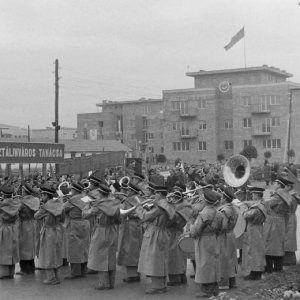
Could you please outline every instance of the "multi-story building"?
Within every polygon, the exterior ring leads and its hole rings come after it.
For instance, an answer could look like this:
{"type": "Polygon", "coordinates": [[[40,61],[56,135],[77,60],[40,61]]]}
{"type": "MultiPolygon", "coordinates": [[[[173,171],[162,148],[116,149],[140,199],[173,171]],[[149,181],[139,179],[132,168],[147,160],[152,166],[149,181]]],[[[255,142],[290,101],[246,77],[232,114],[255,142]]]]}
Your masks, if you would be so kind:
{"type": "Polygon", "coordinates": [[[215,162],[219,154],[223,154],[227,158],[242,151],[245,146],[250,145],[255,146],[259,153],[258,161],[264,161],[264,152],[270,151],[272,155],[272,161],[282,162],[288,149],[294,149],[297,158],[300,153],[300,142],[299,138],[300,126],[300,85],[286,80],[293,75],[281,69],[264,65],[260,67],[256,67],[210,71],[189,72],[186,75],[194,78],[194,88],[185,89],[163,90],[163,99],[143,99],[136,101],[117,102],[105,101],[96,106],[103,108],[100,113],[78,115],[78,137],[89,139],[93,136],[100,139],[119,139],[134,150],[141,144],[149,147],[155,154],[164,153],[169,160],[174,160],[179,157],[184,161],[197,164],[201,160],[215,162]]]}
{"type": "Polygon", "coordinates": [[[300,105],[299,93],[292,90],[300,85],[286,81],[292,75],[277,68],[265,66],[259,67],[213,71],[206,71],[192,72],[185,74],[194,78],[195,87],[191,89],[163,91],[163,98],[165,106],[165,117],[168,125],[164,135],[165,147],[168,158],[173,159],[180,156],[184,161],[196,162],[200,160],[216,161],[218,154],[222,154],[227,158],[242,151],[245,146],[252,145],[256,147],[259,155],[259,161],[264,160],[264,152],[271,151],[273,161],[283,161],[287,147],[288,126],[290,103],[292,98],[291,148],[295,147],[300,150],[300,146],[295,135],[300,129],[300,122],[294,116],[299,111],[300,105]]]}
{"type": "Polygon", "coordinates": [[[96,106],[101,109],[101,112],[84,114],[78,114],[77,120],[78,128],[78,138],[83,139],[115,139],[120,140],[129,147],[134,150],[144,150],[147,145],[149,152],[159,153],[163,152],[163,110],[162,112],[163,104],[162,99],[145,99],[143,98],[139,100],[118,102],[116,101],[104,101],[96,106]]]}

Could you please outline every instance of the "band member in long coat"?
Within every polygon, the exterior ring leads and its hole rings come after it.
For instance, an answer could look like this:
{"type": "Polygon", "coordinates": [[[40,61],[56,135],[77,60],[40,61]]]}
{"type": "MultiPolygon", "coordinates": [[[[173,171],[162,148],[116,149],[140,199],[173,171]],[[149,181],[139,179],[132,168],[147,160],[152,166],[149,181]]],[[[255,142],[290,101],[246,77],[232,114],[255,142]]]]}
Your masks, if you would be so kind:
{"type": "Polygon", "coordinates": [[[35,272],[35,265],[34,261],[36,254],[35,248],[36,242],[36,220],[34,220],[34,216],[35,212],[39,209],[40,203],[39,198],[33,196],[34,192],[30,185],[26,182],[22,187],[22,191],[21,206],[19,214],[19,240],[20,262],[20,272],[17,272],[18,275],[30,274],[35,272]]]}
{"type": "Polygon", "coordinates": [[[41,200],[42,204],[39,210],[35,213],[34,217],[37,221],[42,219],[43,223],[40,234],[40,246],[38,255],[39,263],[39,267],[46,270],[47,279],[43,281],[44,284],[51,285],[55,285],[60,283],[60,277],[59,279],[58,268],[63,264],[63,236],[62,225],[64,221],[63,204],[61,198],[54,198],[56,191],[53,187],[44,185],[41,188],[42,199],[41,200]]]}
{"type": "Polygon", "coordinates": [[[114,289],[116,268],[116,256],[118,241],[118,225],[120,222],[120,204],[119,200],[109,196],[110,191],[109,187],[100,183],[97,189],[98,193],[97,197],[91,206],[87,203],[82,212],[82,216],[87,219],[91,216],[95,216],[95,225],[89,249],[88,264],[88,268],[99,272],[99,283],[95,288],[99,290],[114,289]]]}
{"type": "Polygon", "coordinates": [[[277,272],[281,272],[283,269],[283,261],[285,252],[284,247],[286,228],[285,218],[290,210],[290,198],[288,193],[284,192],[285,186],[291,184],[292,182],[288,180],[281,177],[278,177],[275,181],[274,187],[275,191],[270,200],[266,202],[267,213],[267,217],[264,226],[264,234],[266,249],[266,267],[265,271],[268,273],[277,272]]]}
{"type": "MultiPolygon", "coordinates": [[[[122,280],[128,283],[136,282],[140,281],[140,276],[137,270],[138,266],[142,241],[143,234],[142,230],[142,226],[139,226],[139,220],[138,216],[134,212],[126,217],[122,217],[122,223],[120,227],[120,235],[117,262],[118,265],[126,267],[126,273],[127,277],[122,280]]],[[[123,203],[123,209],[127,210],[128,209],[135,206],[137,202],[136,198],[140,191],[138,187],[130,182],[128,186],[127,199],[123,203]]]]}
{"type": "Polygon", "coordinates": [[[292,184],[287,184],[284,190],[284,191],[290,195],[290,209],[286,216],[286,230],[284,246],[285,253],[284,260],[284,265],[288,266],[289,265],[296,265],[297,261],[296,261],[297,241],[297,221],[296,212],[299,200],[297,195],[297,191],[293,190],[292,184]]]}
{"type": "Polygon", "coordinates": [[[222,233],[220,236],[221,258],[221,276],[220,289],[224,288],[236,288],[237,265],[238,267],[237,256],[237,252],[236,239],[233,230],[236,224],[238,218],[238,214],[232,203],[232,200],[235,199],[235,196],[228,188],[224,187],[221,190],[223,196],[222,198],[221,205],[218,209],[222,214],[223,218],[222,233]]]}
{"type": "Polygon", "coordinates": [[[219,235],[222,230],[222,226],[223,218],[221,212],[217,211],[215,206],[221,199],[221,195],[215,191],[204,189],[203,191],[205,202],[205,206],[202,211],[200,211],[194,224],[191,225],[189,235],[195,239],[195,249],[196,269],[195,282],[199,284],[200,291],[196,293],[196,297],[209,297],[218,295],[218,283],[220,280],[220,242],[219,235]]]}
{"type": "Polygon", "coordinates": [[[0,203],[0,279],[11,279],[14,277],[15,269],[15,264],[19,262],[19,245],[18,226],[17,222],[19,209],[21,204],[19,198],[12,198],[14,190],[10,185],[4,184],[1,188],[1,192],[3,199],[0,203]]]}
{"type": "Polygon", "coordinates": [[[167,188],[158,186],[155,190],[156,197],[155,199],[153,208],[149,211],[145,210],[142,206],[138,206],[136,212],[143,224],[144,221],[148,223],[144,233],[138,268],[138,271],[144,274],[152,280],[150,286],[146,291],[147,294],[167,293],[166,280],[168,273],[168,267],[169,245],[171,235],[169,230],[168,225],[175,215],[175,207],[167,201],[166,197],[167,193],[167,188]]]}
{"type": "Polygon", "coordinates": [[[187,283],[186,272],[186,267],[187,255],[179,248],[178,243],[179,238],[181,237],[184,231],[184,228],[191,216],[192,210],[191,205],[187,203],[187,201],[183,199],[183,196],[181,192],[177,190],[178,191],[173,192],[171,197],[167,200],[175,206],[176,213],[174,217],[170,222],[168,226],[171,234],[170,239],[169,255],[168,272],[169,282],[166,284],[169,286],[173,286],[187,283]]]}
{"type": "Polygon", "coordinates": [[[252,201],[250,201],[246,204],[242,204],[246,207],[243,212],[243,216],[247,223],[247,231],[245,237],[243,251],[243,265],[249,274],[245,278],[245,280],[260,280],[266,264],[265,255],[264,228],[264,223],[266,219],[267,214],[266,209],[264,202],[263,196],[264,188],[252,186],[248,188],[252,196],[252,201]]]}
{"type": "Polygon", "coordinates": [[[82,211],[85,206],[85,203],[82,199],[84,195],[82,193],[85,187],[79,183],[73,182],[70,186],[71,192],[71,196],[64,205],[65,212],[67,221],[65,233],[66,235],[67,259],[71,266],[71,271],[69,276],[65,277],[65,279],[74,279],[86,276],[87,272],[87,265],[89,248],[90,238],[90,224],[88,220],[82,218],[82,211]]]}
{"type": "Polygon", "coordinates": [[[146,195],[147,193],[148,184],[145,181],[145,176],[142,174],[140,174],[136,172],[131,176],[131,181],[130,181],[133,185],[137,186],[140,190],[140,192],[142,195],[146,195]]]}

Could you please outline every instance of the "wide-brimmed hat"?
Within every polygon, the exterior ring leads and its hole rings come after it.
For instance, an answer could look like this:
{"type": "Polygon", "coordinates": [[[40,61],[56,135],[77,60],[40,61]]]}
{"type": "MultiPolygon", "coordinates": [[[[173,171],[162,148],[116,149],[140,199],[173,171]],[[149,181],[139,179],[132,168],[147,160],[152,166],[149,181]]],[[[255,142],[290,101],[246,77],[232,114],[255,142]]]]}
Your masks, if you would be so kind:
{"type": "Polygon", "coordinates": [[[130,177],[134,178],[137,178],[141,180],[145,180],[145,176],[136,172],[130,177]]]}
{"type": "Polygon", "coordinates": [[[33,194],[34,192],[34,191],[31,186],[27,183],[24,183],[22,186],[25,191],[30,194],[33,194]]]}
{"type": "Polygon", "coordinates": [[[54,196],[56,194],[56,190],[52,187],[48,185],[44,185],[40,187],[40,192],[44,194],[48,194],[54,196]]]}
{"type": "Polygon", "coordinates": [[[139,187],[134,184],[131,183],[131,181],[128,185],[128,188],[132,190],[137,193],[139,193],[141,191],[139,187]]]}
{"type": "Polygon", "coordinates": [[[207,202],[209,204],[216,204],[219,200],[220,202],[221,197],[222,196],[218,193],[209,189],[204,189],[203,192],[205,202],[207,202]]]}
{"type": "Polygon", "coordinates": [[[277,182],[285,186],[290,186],[294,184],[294,182],[293,182],[288,179],[284,178],[280,176],[278,176],[278,178],[274,181],[277,182]]]}
{"type": "Polygon", "coordinates": [[[86,187],[79,182],[74,182],[70,185],[70,189],[73,189],[79,192],[80,194],[85,188],[86,187]]]}
{"type": "Polygon", "coordinates": [[[105,194],[109,194],[111,191],[109,187],[107,185],[103,184],[99,184],[98,188],[97,186],[97,190],[98,190],[103,193],[105,194]]]}
{"type": "Polygon", "coordinates": [[[14,193],[14,191],[13,187],[7,184],[5,184],[3,185],[2,186],[0,191],[5,195],[10,196],[14,193]]]}

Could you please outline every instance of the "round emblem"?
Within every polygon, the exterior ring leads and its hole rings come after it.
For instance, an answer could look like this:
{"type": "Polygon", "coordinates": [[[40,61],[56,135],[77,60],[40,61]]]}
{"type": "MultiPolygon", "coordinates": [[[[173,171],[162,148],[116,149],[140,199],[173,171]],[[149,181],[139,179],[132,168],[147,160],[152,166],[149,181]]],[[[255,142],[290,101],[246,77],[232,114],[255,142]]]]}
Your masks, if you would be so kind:
{"type": "Polygon", "coordinates": [[[228,81],[223,81],[221,82],[220,82],[219,86],[219,90],[223,93],[225,93],[229,91],[230,85],[228,81]]]}

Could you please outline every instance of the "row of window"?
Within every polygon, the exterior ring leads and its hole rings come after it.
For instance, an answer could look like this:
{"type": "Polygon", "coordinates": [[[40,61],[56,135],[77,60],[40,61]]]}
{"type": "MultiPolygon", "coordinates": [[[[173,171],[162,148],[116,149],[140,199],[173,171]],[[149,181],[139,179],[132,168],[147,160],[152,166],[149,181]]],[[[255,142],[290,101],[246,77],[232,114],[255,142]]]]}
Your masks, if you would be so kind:
{"type": "MultiPolygon", "coordinates": [[[[260,105],[262,109],[262,110],[266,110],[270,109],[270,106],[277,105],[281,104],[280,103],[280,96],[278,95],[261,95],[260,98],[260,105]]],[[[241,96],[241,102],[243,106],[251,106],[253,101],[253,97],[249,95],[245,96],[241,96]]]]}
{"type": "MultiPolygon", "coordinates": [[[[277,149],[281,148],[281,139],[264,139],[263,142],[263,148],[266,149],[277,149]]],[[[173,150],[176,151],[189,151],[190,149],[190,144],[187,140],[182,142],[173,142],[173,150]]],[[[234,145],[233,140],[228,140],[224,141],[224,149],[227,150],[232,150],[234,149],[234,145]]],[[[198,150],[201,151],[207,151],[207,142],[205,141],[199,141],[198,144],[198,150]]],[[[243,143],[244,147],[253,145],[252,144],[252,140],[244,140],[243,143]]]]}
{"type": "MultiPolygon", "coordinates": [[[[276,127],[280,126],[280,117],[272,117],[270,118],[266,118],[262,120],[262,128],[266,129],[262,131],[266,132],[270,132],[270,128],[272,127],[276,127]]],[[[171,123],[172,125],[171,127],[173,131],[183,130],[187,128],[188,128],[188,126],[186,122],[175,121],[171,123]]],[[[243,121],[243,127],[246,128],[251,128],[252,126],[252,119],[250,118],[244,118],[243,121]]],[[[207,124],[206,120],[202,120],[198,121],[198,129],[201,130],[206,130],[207,128],[207,124]]],[[[232,129],[233,127],[233,119],[229,119],[224,121],[224,128],[227,129],[232,129]]]]}

